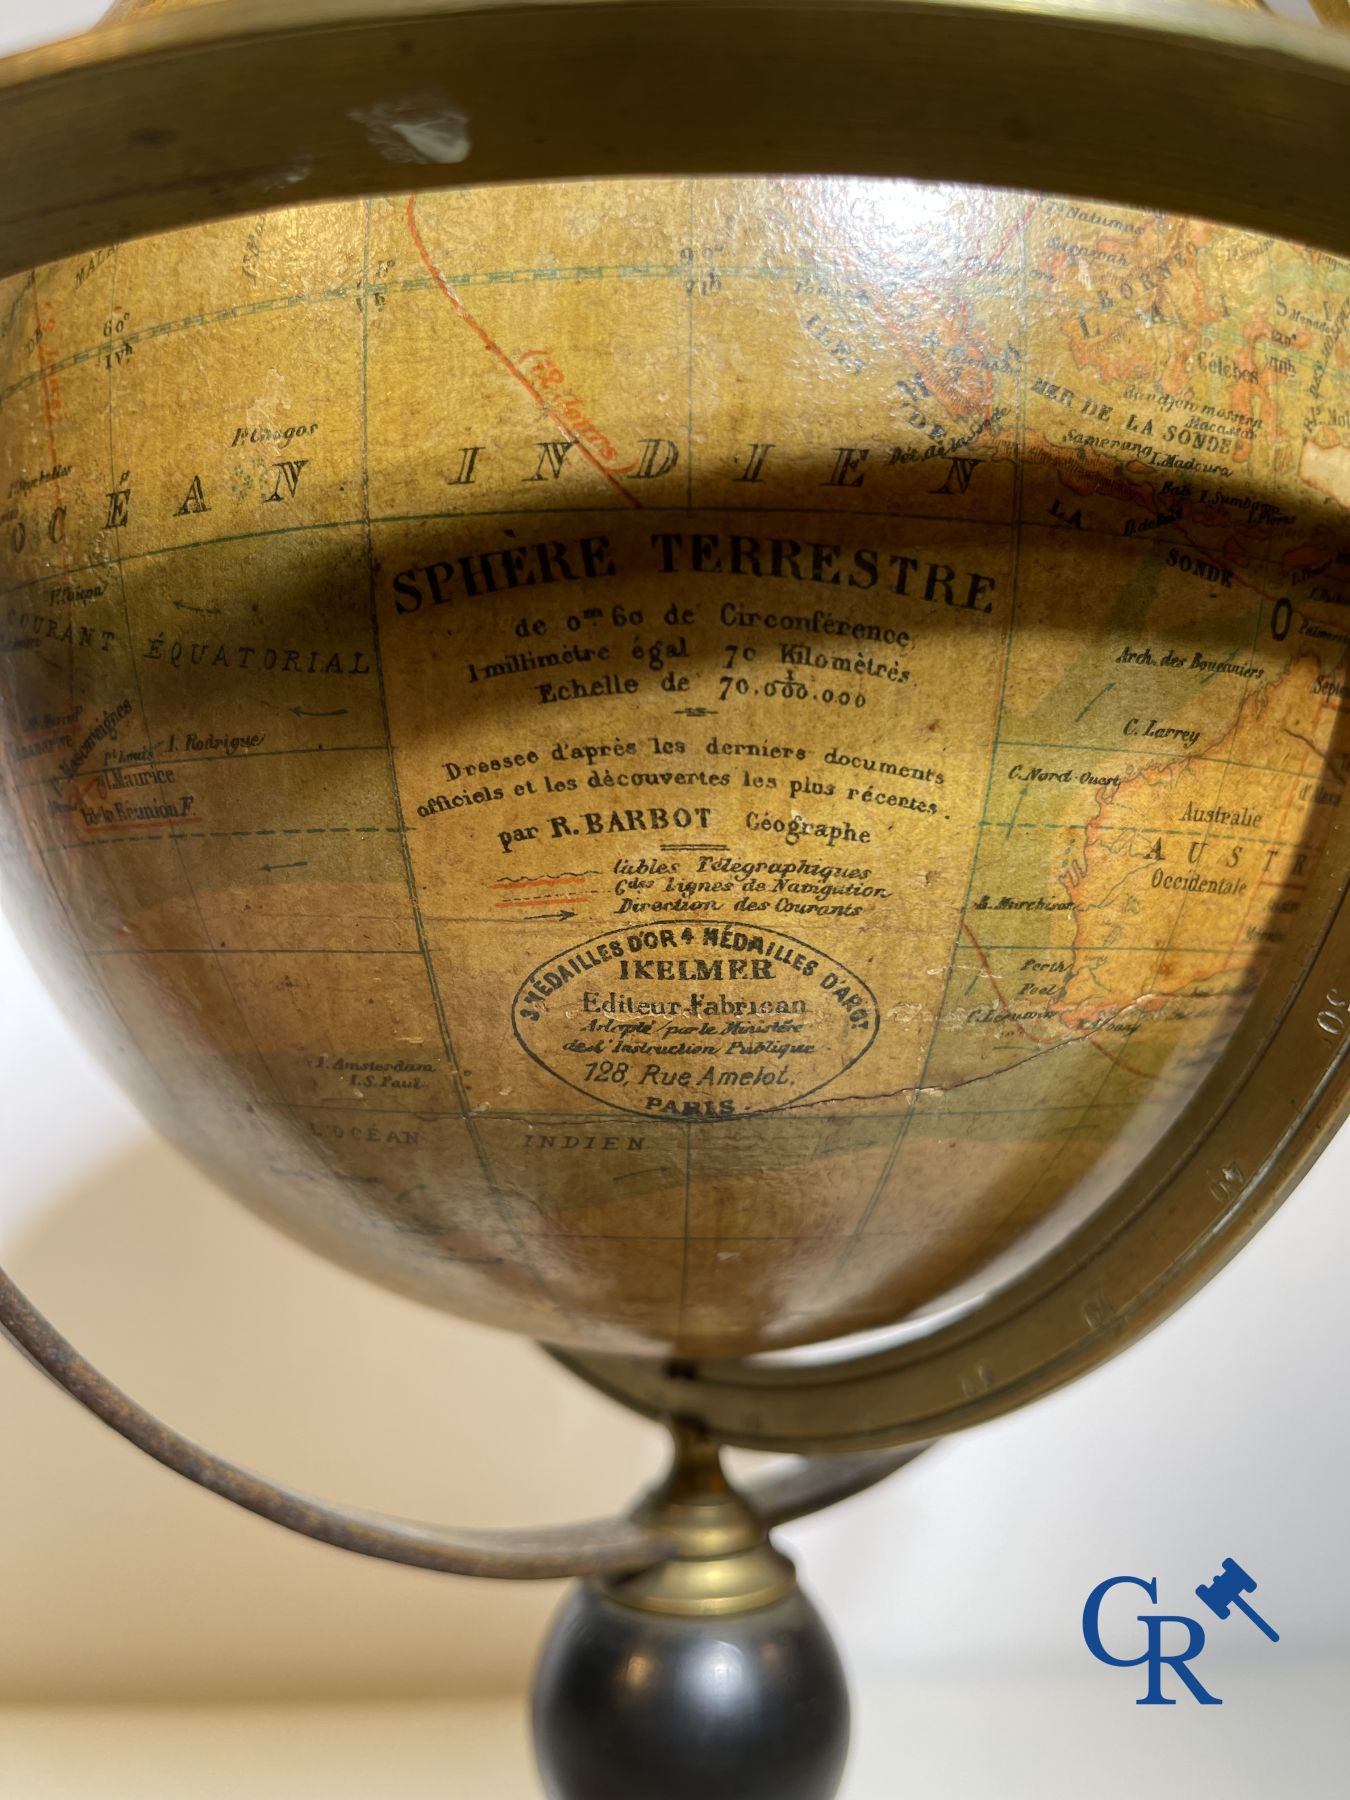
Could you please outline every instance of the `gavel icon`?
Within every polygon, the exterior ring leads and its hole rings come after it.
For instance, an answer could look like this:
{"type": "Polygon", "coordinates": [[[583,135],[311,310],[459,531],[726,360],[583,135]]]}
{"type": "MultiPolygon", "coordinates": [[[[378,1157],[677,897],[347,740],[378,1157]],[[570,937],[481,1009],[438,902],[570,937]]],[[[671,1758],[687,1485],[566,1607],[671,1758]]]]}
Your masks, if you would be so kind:
{"type": "Polygon", "coordinates": [[[1210,1583],[1199,1585],[1195,1591],[1198,1598],[1221,1620],[1228,1618],[1231,1608],[1236,1606],[1273,1642],[1279,1642],[1279,1635],[1245,1600],[1242,1596],[1255,1590],[1257,1583],[1246,1571],[1231,1558],[1225,1558],[1220,1572],[1210,1583]]]}

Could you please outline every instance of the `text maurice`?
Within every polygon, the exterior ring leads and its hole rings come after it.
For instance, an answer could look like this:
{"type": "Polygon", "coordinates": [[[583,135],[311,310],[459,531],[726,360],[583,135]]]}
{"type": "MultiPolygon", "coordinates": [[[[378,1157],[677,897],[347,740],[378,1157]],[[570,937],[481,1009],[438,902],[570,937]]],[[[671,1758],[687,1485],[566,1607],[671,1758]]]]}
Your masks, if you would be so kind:
{"type": "MultiPolygon", "coordinates": [[[[875,547],[853,548],[776,536],[660,531],[648,537],[649,572],[664,575],[717,575],[845,587],[861,591],[889,592],[904,598],[985,614],[992,612],[996,578],[941,562],[875,547]]],[[[549,539],[527,544],[512,543],[402,570],[393,576],[394,608],[401,614],[538,586],[615,577],[620,573],[608,536],[594,535],[569,541],[549,539]]]]}

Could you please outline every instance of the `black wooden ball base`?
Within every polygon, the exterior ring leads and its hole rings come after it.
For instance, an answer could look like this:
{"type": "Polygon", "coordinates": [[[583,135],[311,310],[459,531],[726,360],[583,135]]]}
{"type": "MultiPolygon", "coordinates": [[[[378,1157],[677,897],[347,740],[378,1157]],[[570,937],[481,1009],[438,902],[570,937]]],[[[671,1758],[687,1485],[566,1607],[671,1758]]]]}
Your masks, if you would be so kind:
{"type": "Polygon", "coordinates": [[[832,1800],[841,1781],[849,1741],[849,1699],[842,1666],[824,1622],[798,1588],[766,1607],[725,1617],[667,1617],[625,1606],[593,1580],[574,1588],[553,1623],[536,1675],[532,1712],[536,1754],[548,1800],[832,1800]]]}

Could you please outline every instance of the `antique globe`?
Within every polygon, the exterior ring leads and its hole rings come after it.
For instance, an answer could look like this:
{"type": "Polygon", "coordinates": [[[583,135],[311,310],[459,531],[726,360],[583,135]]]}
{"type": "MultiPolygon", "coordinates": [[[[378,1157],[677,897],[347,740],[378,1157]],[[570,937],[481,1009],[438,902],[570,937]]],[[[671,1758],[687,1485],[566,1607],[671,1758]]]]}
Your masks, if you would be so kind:
{"type": "MultiPolygon", "coordinates": [[[[1275,140],[1296,128],[1346,148],[1346,53],[1218,12],[1177,80],[1275,96],[1261,144],[1231,176],[1063,168],[1059,191],[1018,187],[1040,129],[1007,122],[1003,186],[894,177],[872,149],[836,147],[804,170],[790,131],[690,152],[676,175],[604,117],[605,56],[668,57],[676,89],[718,16],[703,8],[571,8],[579,114],[580,151],[520,103],[530,165],[477,167],[483,120],[459,80],[489,80],[495,8],[370,7],[363,40],[348,9],[268,9],[130,0],[55,73],[142,83],[91,130],[133,157],[139,213],[93,177],[54,220],[48,260],[0,289],[0,572],[8,609],[0,673],[7,901],[60,997],[158,1128],[240,1200],[324,1255],[422,1301],[539,1340],[629,1404],[683,1422],[673,1487],[608,1542],[611,1590],[591,1589],[570,1647],[721,1610],[757,1630],[800,1601],[761,1530],[817,1481],[856,1486],[936,1434],[1029,1398],[1097,1361],[1171,1307],[1263,1218],[1343,1110],[1350,993],[1343,802],[1350,765],[1350,264],[1350,220],[1330,174],[1299,212],[1275,140]],[[244,58],[264,39],[278,85],[312,47],[369,190],[295,135],[294,154],[213,147],[211,54],[244,58]],[[715,1443],[873,1453],[752,1511],[721,1486],[715,1443]],[[762,1357],[886,1329],[855,1365],[762,1357]],[[691,1553],[671,1516],[702,1505],[713,1536],[691,1553]],[[174,93],[180,63],[205,123],[174,93]]],[[[818,1749],[762,1771],[779,1800],[831,1792],[841,1757],[836,1666],[814,1623],[794,1614],[818,1749]]],[[[576,1748],[577,1670],[557,1653],[543,1738],[551,1793],[648,1793],[576,1748]]],[[[1065,7],[980,21],[987,31],[1090,29],[1065,7]]],[[[88,1374],[71,1380],[125,1431],[155,1436],[88,1374]]],[[[884,9],[845,7],[834,22],[869,52],[884,9]]],[[[755,7],[720,14],[743,71],[755,7]]],[[[61,1362],[15,1301],[9,1330],[61,1362]]],[[[721,1793],[704,1767],[658,1791],[721,1793]]],[[[1134,29],[1155,59],[1167,28],[1151,15],[1134,29]]],[[[792,8],[772,10],[800,67],[792,8]]],[[[724,1757],[740,1800],[762,1791],[724,1757]]]]}

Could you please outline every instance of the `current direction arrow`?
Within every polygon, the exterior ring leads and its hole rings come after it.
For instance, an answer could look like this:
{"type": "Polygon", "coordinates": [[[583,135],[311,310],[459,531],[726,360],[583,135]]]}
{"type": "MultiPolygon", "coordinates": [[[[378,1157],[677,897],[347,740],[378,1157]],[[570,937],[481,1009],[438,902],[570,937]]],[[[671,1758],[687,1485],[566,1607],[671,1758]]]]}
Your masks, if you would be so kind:
{"type": "Polygon", "coordinates": [[[549,913],[509,914],[500,913],[487,916],[459,917],[435,916],[429,921],[438,924],[494,923],[515,922],[565,921],[578,915],[574,910],[560,909],[549,913]]]}

